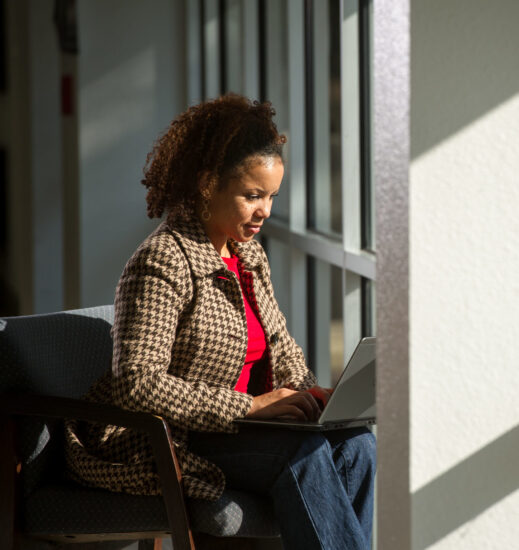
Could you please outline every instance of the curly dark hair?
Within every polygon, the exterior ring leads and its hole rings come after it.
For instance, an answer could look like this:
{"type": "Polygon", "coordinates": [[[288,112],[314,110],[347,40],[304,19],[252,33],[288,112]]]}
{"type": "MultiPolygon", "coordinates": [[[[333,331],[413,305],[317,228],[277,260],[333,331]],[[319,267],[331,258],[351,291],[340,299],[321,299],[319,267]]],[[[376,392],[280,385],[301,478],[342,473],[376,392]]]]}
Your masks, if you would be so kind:
{"type": "Polygon", "coordinates": [[[287,138],[279,133],[273,119],[275,112],[270,102],[253,101],[236,94],[227,94],[216,99],[206,101],[191,107],[174,119],[166,131],[155,143],[147,158],[142,183],[148,190],[146,198],[148,217],[161,217],[165,210],[171,216],[188,217],[192,215],[199,199],[209,198],[214,189],[223,187],[230,178],[235,177],[257,158],[277,156],[282,159],[282,147],[287,138]]]}

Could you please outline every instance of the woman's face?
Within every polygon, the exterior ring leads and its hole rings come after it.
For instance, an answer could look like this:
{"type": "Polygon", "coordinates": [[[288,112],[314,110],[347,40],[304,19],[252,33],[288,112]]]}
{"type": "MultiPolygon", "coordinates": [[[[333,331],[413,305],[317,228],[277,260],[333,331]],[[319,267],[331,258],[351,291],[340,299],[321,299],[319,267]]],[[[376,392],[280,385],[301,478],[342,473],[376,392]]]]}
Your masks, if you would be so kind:
{"type": "Polygon", "coordinates": [[[253,162],[237,177],[232,179],[220,190],[215,191],[210,199],[208,209],[210,216],[207,221],[202,221],[209,238],[219,253],[223,256],[230,256],[226,243],[229,238],[239,242],[248,242],[259,232],[264,220],[270,216],[273,198],[277,195],[283,178],[284,168],[282,161],[277,157],[265,157],[253,162]]]}

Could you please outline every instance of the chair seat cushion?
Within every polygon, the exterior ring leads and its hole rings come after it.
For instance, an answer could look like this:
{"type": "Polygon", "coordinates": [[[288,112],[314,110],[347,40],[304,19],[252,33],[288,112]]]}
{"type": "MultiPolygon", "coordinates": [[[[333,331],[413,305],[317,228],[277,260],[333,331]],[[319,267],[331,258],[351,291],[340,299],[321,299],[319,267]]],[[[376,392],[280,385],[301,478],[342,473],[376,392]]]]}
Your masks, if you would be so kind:
{"type": "Polygon", "coordinates": [[[170,531],[162,496],[138,496],[85,487],[68,481],[61,481],[35,490],[24,501],[22,515],[23,531],[28,534],[50,534],[65,535],[70,534],[123,533],[154,531],[170,531]]]}
{"type": "Polygon", "coordinates": [[[212,501],[193,499],[188,500],[188,509],[192,527],[195,532],[201,532],[216,536],[267,537],[276,537],[280,535],[278,523],[274,515],[272,502],[269,498],[251,493],[227,489],[217,501],[212,501]]]}
{"type": "MultiPolygon", "coordinates": [[[[28,534],[55,535],[108,533],[169,532],[169,527],[166,512],[162,497],[152,496],[138,496],[85,487],[68,481],[61,481],[35,490],[24,500],[22,514],[22,531],[28,534]]],[[[220,499],[214,502],[195,499],[188,500],[188,509],[192,530],[216,536],[274,537],[279,535],[278,525],[273,514],[272,505],[268,498],[240,491],[226,490],[220,499]]]]}

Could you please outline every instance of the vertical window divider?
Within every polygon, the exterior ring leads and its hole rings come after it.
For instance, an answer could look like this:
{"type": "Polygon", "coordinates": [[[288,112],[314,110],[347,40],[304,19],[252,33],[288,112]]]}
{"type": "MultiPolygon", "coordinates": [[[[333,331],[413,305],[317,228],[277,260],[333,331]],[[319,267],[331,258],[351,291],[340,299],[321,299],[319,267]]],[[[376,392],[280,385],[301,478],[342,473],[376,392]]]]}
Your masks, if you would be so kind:
{"type": "Polygon", "coordinates": [[[359,86],[360,96],[359,100],[360,126],[360,163],[361,201],[362,220],[361,225],[361,249],[372,249],[372,193],[370,182],[371,178],[371,99],[370,40],[370,0],[360,0],[359,7],[359,86]]]}
{"type": "Polygon", "coordinates": [[[314,30],[313,23],[314,17],[313,0],[304,0],[304,55],[305,59],[304,84],[305,98],[304,96],[305,114],[305,122],[306,126],[305,130],[306,190],[306,214],[305,227],[307,227],[309,221],[315,219],[315,207],[312,195],[315,183],[315,144],[314,140],[315,132],[315,102],[314,97],[315,93],[314,46],[314,30]]]}
{"type": "Polygon", "coordinates": [[[227,50],[226,37],[227,31],[226,16],[227,0],[218,0],[218,33],[219,55],[219,64],[220,72],[219,76],[220,94],[225,94],[228,89],[228,78],[227,55],[227,50]]]}
{"type": "Polygon", "coordinates": [[[259,38],[258,42],[259,52],[259,101],[265,101],[267,92],[266,91],[267,84],[266,53],[267,49],[266,44],[266,32],[267,28],[266,21],[266,0],[257,0],[258,15],[258,26],[259,38]]]}
{"type": "Polygon", "coordinates": [[[199,11],[199,17],[200,53],[200,61],[201,83],[201,93],[200,100],[206,99],[207,95],[207,84],[206,67],[207,63],[206,52],[205,19],[205,0],[198,0],[200,8],[199,11]]]}

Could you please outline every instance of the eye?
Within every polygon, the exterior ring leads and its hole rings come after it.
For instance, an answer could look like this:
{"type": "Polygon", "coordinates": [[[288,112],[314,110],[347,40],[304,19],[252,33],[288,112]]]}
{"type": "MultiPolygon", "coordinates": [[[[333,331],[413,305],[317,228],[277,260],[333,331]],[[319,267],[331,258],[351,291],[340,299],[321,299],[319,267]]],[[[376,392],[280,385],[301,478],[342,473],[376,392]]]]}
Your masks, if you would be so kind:
{"type": "MultiPolygon", "coordinates": [[[[259,199],[261,199],[263,195],[255,194],[245,194],[245,198],[249,201],[261,200],[259,199]]],[[[273,201],[273,198],[278,196],[278,193],[273,193],[273,194],[269,196],[269,200],[273,201]]]]}

